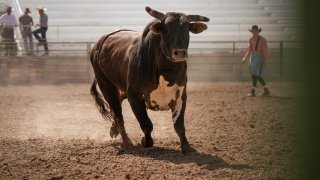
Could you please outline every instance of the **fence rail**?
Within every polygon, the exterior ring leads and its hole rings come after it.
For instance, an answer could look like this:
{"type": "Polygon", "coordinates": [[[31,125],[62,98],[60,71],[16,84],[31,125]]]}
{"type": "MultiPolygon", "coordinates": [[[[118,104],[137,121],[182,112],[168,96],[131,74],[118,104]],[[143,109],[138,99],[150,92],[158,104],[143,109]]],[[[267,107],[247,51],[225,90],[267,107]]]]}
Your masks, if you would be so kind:
{"type": "MultiPolygon", "coordinates": [[[[214,41],[210,42],[206,41],[191,41],[189,51],[190,56],[188,66],[189,72],[197,72],[193,79],[201,78],[200,75],[205,76],[205,78],[217,78],[223,74],[223,77],[230,75],[230,79],[234,78],[234,80],[248,79],[246,75],[247,70],[246,66],[240,65],[241,58],[242,58],[249,43],[245,41],[214,41]],[[209,75],[213,73],[217,74],[213,76],[209,75]]],[[[296,71],[297,65],[301,60],[302,42],[296,41],[268,41],[269,51],[269,60],[268,67],[271,79],[280,79],[285,80],[297,78],[296,71]]],[[[75,59],[74,56],[80,56],[88,62],[90,52],[95,43],[93,42],[48,42],[49,48],[49,55],[48,59],[59,57],[56,59],[64,59],[66,58],[70,60],[75,59]]],[[[39,59],[40,56],[46,55],[43,46],[38,46],[34,42],[34,50],[31,55],[27,53],[27,51],[22,50],[17,52],[15,56],[3,56],[4,49],[2,48],[5,43],[0,43],[0,49],[2,54],[0,57],[0,61],[3,61],[15,59],[39,59]]],[[[214,81],[215,79],[208,79],[214,81]]],[[[22,42],[21,40],[17,42],[22,42]]]]}
{"type": "MultiPolygon", "coordinates": [[[[47,32],[49,40],[62,41],[83,40],[87,41],[91,39],[96,39],[102,34],[115,31],[121,29],[128,29],[140,32],[144,31],[145,25],[142,24],[140,25],[133,24],[129,25],[110,24],[106,25],[50,25],[47,32]]],[[[208,24],[208,29],[205,34],[199,34],[192,37],[199,40],[204,39],[202,40],[217,41],[215,40],[242,41],[248,39],[250,35],[247,30],[252,25],[247,23],[215,23],[214,25],[208,24]]],[[[282,24],[260,24],[260,26],[264,28],[264,33],[268,38],[270,40],[300,40],[299,35],[302,28],[300,23],[284,23],[282,24]]]]}
{"type": "MultiPolygon", "coordinates": [[[[189,51],[193,53],[223,53],[235,55],[239,53],[243,53],[246,49],[248,45],[248,41],[194,41],[190,40],[189,51]]],[[[88,54],[91,50],[95,42],[89,41],[77,41],[69,42],[49,41],[48,44],[50,51],[55,55],[62,55],[62,56],[70,54],[73,55],[73,54],[69,52],[75,52],[75,54],[88,54]]],[[[287,49],[301,49],[303,42],[299,41],[268,41],[268,47],[271,52],[278,51],[283,52],[287,49]]],[[[16,42],[10,43],[4,41],[0,42],[0,51],[4,51],[4,45],[20,45],[21,47],[25,46],[22,39],[16,39],[16,42]]],[[[41,52],[43,49],[43,47],[38,45],[38,43],[33,43],[34,51],[37,52],[41,52]]],[[[20,49],[22,50],[18,50],[23,53],[19,53],[22,55],[25,50],[25,48],[20,49]]]]}

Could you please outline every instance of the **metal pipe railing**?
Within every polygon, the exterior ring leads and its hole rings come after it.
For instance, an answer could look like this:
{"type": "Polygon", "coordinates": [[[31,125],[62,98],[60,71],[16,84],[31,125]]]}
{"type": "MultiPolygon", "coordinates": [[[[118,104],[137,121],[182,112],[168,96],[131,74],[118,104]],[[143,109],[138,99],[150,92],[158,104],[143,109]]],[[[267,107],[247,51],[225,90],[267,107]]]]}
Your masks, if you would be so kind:
{"type": "MultiPolygon", "coordinates": [[[[81,24],[77,25],[49,24],[49,28],[47,33],[52,40],[60,41],[64,38],[68,38],[68,35],[65,35],[65,33],[70,33],[71,30],[73,34],[79,33],[80,35],[88,30],[94,30],[85,36],[90,39],[90,35],[93,33],[101,34],[109,32],[120,29],[130,29],[138,31],[142,31],[145,26],[143,25],[129,25],[127,26],[115,24],[103,25],[83,25],[81,24]]],[[[225,30],[219,29],[226,24],[226,33],[230,33],[234,36],[232,40],[237,41],[242,41],[247,39],[250,35],[247,30],[251,25],[246,23],[221,23],[215,24],[211,27],[209,27],[207,33],[221,33],[225,30]]],[[[272,30],[272,27],[267,27],[267,30],[264,31],[265,33],[272,32],[272,34],[279,33],[284,36],[284,40],[289,39],[293,36],[299,35],[299,29],[301,29],[301,24],[261,24],[262,27],[267,26],[276,26],[274,25],[280,26],[272,30]],[[284,31],[283,29],[287,27],[296,28],[296,31],[284,31]]],[[[85,37],[79,37],[82,39],[89,40],[85,37]]],[[[71,40],[71,38],[67,40],[71,40]]],[[[228,35],[225,36],[228,37],[228,35]]],[[[278,36],[280,35],[275,35],[278,36]]]]}

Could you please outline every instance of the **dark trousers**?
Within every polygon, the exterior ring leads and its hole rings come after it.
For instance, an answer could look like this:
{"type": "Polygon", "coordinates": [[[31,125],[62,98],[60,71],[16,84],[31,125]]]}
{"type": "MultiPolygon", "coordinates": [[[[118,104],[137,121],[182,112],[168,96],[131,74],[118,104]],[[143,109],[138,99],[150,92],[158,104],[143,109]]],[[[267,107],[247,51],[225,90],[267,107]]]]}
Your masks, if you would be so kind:
{"type": "Polygon", "coordinates": [[[262,86],[266,86],[264,85],[266,84],[264,80],[261,76],[251,75],[252,79],[253,87],[256,87],[257,83],[258,80],[262,85],[262,86]]]}
{"type": "Polygon", "coordinates": [[[48,51],[48,46],[46,38],[46,33],[48,28],[46,27],[41,27],[37,29],[32,32],[36,39],[41,43],[43,43],[45,50],[48,51]],[[38,35],[41,34],[41,37],[38,35]]]}
{"type": "Polygon", "coordinates": [[[16,53],[17,49],[15,40],[14,35],[14,31],[13,27],[4,27],[2,33],[1,32],[3,46],[4,46],[5,55],[12,56],[16,55],[16,53]]]}
{"type": "Polygon", "coordinates": [[[7,39],[14,40],[14,31],[13,27],[9,26],[11,27],[4,27],[1,35],[3,37],[1,38],[7,39]]]}

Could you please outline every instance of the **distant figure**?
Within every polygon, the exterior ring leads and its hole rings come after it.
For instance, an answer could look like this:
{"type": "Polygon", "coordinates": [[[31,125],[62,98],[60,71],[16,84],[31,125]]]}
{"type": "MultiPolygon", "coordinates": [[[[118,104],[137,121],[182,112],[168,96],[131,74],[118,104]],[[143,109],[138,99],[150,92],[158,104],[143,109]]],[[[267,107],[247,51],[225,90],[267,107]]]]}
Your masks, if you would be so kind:
{"type": "Polygon", "coordinates": [[[39,27],[39,28],[33,31],[33,33],[35,37],[39,42],[38,45],[44,45],[45,53],[46,56],[47,54],[48,56],[49,52],[48,46],[46,38],[46,34],[48,27],[48,16],[43,12],[46,10],[45,8],[40,6],[40,7],[37,8],[38,12],[40,16],[39,24],[36,24],[36,27],[40,26],[39,27]],[[41,34],[41,37],[38,35],[41,34]]]}
{"type": "Polygon", "coordinates": [[[1,34],[2,38],[2,42],[4,43],[5,54],[3,55],[7,56],[16,55],[16,45],[14,35],[14,27],[18,26],[18,24],[16,18],[12,13],[11,15],[12,9],[10,6],[6,8],[6,13],[1,16],[0,19],[0,23],[2,27],[3,25],[3,30],[1,34]]]}
{"type": "Polygon", "coordinates": [[[264,78],[266,71],[266,64],[268,57],[268,51],[267,42],[265,38],[259,35],[262,29],[257,26],[258,25],[253,25],[251,29],[248,30],[252,33],[252,36],[249,41],[249,45],[247,49],[246,53],[242,60],[242,64],[246,61],[248,56],[250,55],[249,66],[250,71],[252,79],[253,86],[250,93],[247,95],[251,97],[256,97],[255,88],[256,90],[257,80],[261,83],[264,88],[264,92],[260,95],[263,96],[270,96],[270,92],[266,85],[264,78]]]}
{"type": "Polygon", "coordinates": [[[33,40],[31,28],[34,24],[33,22],[33,18],[28,14],[31,13],[31,12],[29,8],[26,8],[24,12],[24,16],[23,14],[19,19],[20,24],[20,28],[22,36],[24,43],[25,49],[27,52],[27,54],[32,54],[33,50],[33,40]]]}

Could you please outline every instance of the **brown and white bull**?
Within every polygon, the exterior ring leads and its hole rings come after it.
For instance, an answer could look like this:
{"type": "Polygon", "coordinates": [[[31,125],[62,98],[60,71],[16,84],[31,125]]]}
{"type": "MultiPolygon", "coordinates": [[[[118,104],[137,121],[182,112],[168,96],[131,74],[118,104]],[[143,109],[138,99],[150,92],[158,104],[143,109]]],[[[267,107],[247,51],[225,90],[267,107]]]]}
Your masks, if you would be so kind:
{"type": "Polygon", "coordinates": [[[156,18],[146,26],[142,34],[128,30],[120,30],[103,36],[95,45],[91,53],[90,59],[95,73],[95,78],[91,88],[91,92],[102,115],[106,118],[113,119],[113,124],[110,131],[111,137],[115,137],[120,133],[124,143],[129,143],[130,141],[125,130],[121,104],[124,99],[127,98],[145,136],[142,138],[141,143],[144,147],[150,147],[154,144],[151,134],[153,129],[153,125],[147,113],[147,109],[158,111],[161,110],[171,110],[173,120],[174,128],[179,137],[181,145],[182,152],[185,153],[192,150],[188,142],[185,134],[184,117],[186,107],[187,95],[186,91],[187,79],[187,63],[189,40],[189,32],[197,34],[207,29],[207,25],[200,22],[208,22],[209,18],[198,15],[186,15],[182,13],[170,12],[164,14],[147,7],[144,9],[152,16],[156,18]],[[103,95],[103,98],[97,90],[97,83],[103,95]]]}

